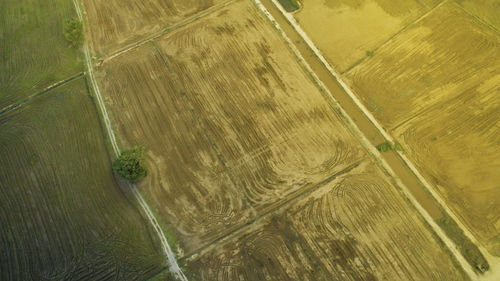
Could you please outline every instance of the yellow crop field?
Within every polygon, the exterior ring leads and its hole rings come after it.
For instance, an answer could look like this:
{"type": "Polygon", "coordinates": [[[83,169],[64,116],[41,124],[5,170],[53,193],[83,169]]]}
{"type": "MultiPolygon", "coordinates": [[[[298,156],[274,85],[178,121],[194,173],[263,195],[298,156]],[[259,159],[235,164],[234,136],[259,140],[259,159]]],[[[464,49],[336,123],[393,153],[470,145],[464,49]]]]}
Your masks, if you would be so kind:
{"type": "Polygon", "coordinates": [[[407,147],[407,153],[456,213],[483,244],[495,254],[499,255],[500,212],[499,173],[498,129],[500,69],[500,38],[497,32],[452,1],[443,5],[380,48],[376,54],[351,70],[345,76],[348,82],[379,121],[401,142],[407,147]]]}
{"type": "Polygon", "coordinates": [[[414,20],[428,11],[440,1],[436,0],[419,1],[413,0],[389,1],[385,0],[303,0],[302,9],[294,15],[296,19],[323,54],[338,72],[344,72],[368,55],[414,20]]]}

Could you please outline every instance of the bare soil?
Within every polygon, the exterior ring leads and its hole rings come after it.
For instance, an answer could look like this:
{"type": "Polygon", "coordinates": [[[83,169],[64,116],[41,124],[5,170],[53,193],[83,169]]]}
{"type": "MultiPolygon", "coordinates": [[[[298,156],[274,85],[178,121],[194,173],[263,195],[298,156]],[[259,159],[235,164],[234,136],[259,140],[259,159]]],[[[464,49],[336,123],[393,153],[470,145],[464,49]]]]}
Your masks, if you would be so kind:
{"type": "Polygon", "coordinates": [[[284,208],[263,218],[241,233],[194,258],[188,263],[193,270],[193,280],[372,280],[465,280],[430,232],[427,231],[422,219],[370,161],[365,161],[356,168],[284,208]]]}

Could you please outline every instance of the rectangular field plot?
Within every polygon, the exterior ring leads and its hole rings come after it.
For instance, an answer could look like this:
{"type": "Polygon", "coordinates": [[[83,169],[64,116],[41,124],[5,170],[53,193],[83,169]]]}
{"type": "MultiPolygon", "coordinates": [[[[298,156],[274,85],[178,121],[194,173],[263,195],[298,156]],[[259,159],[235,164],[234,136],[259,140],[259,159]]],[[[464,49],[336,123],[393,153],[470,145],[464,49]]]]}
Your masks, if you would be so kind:
{"type": "Polygon", "coordinates": [[[409,0],[388,1],[384,0],[303,0],[301,10],[294,15],[298,22],[329,62],[338,72],[343,72],[382,44],[404,27],[425,13],[437,4],[440,0],[429,0],[425,1],[409,0]]]}
{"type": "Polygon", "coordinates": [[[95,51],[102,56],[113,52],[137,41],[146,38],[171,26],[212,6],[226,0],[149,0],[145,1],[129,0],[82,0],[88,17],[91,36],[95,51]]]}
{"type": "Polygon", "coordinates": [[[135,207],[130,203],[115,182],[95,107],[88,95],[85,81],[81,78],[56,89],[7,114],[0,116],[0,250],[0,280],[143,280],[161,269],[163,257],[157,250],[145,223],[135,207]]]}
{"type": "Polygon", "coordinates": [[[65,79],[80,72],[83,68],[81,61],[77,59],[79,51],[69,47],[63,34],[63,27],[66,20],[76,16],[72,2],[65,0],[28,0],[24,1],[14,0],[3,0],[0,4],[0,110],[17,103],[29,96],[37,93],[55,82],[65,79]]]}
{"type": "Polygon", "coordinates": [[[464,94],[443,106],[436,107],[406,123],[395,131],[395,135],[408,149],[407,153],[411,158],[421,169],[428,180],[435,185],[454,211],[466,224],[493,255],[500,256],[500,155],[499,147],[500,143],[500,125],[499,121],[500,111],[500,73],[484,81],[479,86],[470,89],[464,94]]]}
{"type": "Polygon", "coordinates": [[[187,262],[193,273],[192,280],[228,280],[232,281],[255,280],[309,280],[314,281],[355,280],[466,280],[450,256],[431,233],[421,218],[395,188],[389,184],[375,166],[366,160],[353,170],[340,176],[306,196],[294,202],[276,213],[271,214],[229,239],[206,250],[187,262]]]}
{"type": "Polygon", "coordinates": [[[355,145],[356,141],[340,122],[319,91],[298,63],[277,32],[251,1],[240,1],[183,29],[177,30],[157,41],[104,62],[99,74],[106,101],[121,140],[125,146],[144,144],[149,150],[148,159],[153,171],[151,177],[142,184],[146,195],[166,221],[171,222],[179,232],[183,249],[190,251],[228,231],[231,227],[241,225],[291,196],[313,187],[320,182],[360,161],[364,156],[362,149],[355,145]]]}
{"type": "Polygon", "coordinates": [[[458,96],[468,89],[476,87],[496,73],[500,73],[500,37],[488,27],[482,24],[466,13],[456,4],[449,2],[438,8],[421,21],[397,36],[386,45],[377,51],[374,57],[368,59],[350,71],[345,75],[355,92],[383,125],[388,129],[392,129],[435,105],[444,103],[458,96]]]}

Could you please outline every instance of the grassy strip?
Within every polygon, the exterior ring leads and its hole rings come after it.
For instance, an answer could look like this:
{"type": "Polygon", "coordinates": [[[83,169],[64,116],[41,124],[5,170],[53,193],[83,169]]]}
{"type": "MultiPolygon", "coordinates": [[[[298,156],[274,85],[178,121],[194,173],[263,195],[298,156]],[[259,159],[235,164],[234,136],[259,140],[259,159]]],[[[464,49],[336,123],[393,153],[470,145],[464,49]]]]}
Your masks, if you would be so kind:
{"type": "Polygon", "coordinates": [[[446,216],[442,218],[437,220],[437,224],[443,229],[448,237],[453,240],[456,245],[458,246],[461,253],[470,265],[480,272],[483,273],[489,270],[489,265],[486,259],[481,253],[476,245],[465,236],[463,232],[453,219],[446,216]]]}
{"type": "Polygon", "coordinates": [[[293,12],[299,9],[300,7],[297,1],[298,0],[278,0],[279,2],[282,6],[287,12],[293,12]]]}

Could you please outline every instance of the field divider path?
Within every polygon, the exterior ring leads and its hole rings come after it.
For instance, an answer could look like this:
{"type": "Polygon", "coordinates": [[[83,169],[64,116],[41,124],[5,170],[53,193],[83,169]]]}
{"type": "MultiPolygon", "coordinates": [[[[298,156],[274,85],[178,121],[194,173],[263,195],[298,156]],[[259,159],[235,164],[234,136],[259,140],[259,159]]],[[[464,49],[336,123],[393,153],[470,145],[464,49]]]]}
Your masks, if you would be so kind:
{"type": "Polygon", "coordinates": [[[361,164],[361,163],[367,159],[362,159],[353,163],[341,170],[331,175],[319,182],[308,187],[301,188],[290,194],[283,200],[271,205],[258,215],[242,225],[237,226],[202,246],[190,252],[179,258],[179,260],[186,260],[197,254],[201,255],[210,249],[244,231],[259,221],[291,204],[301,198],[325,186],[340,176],[350,172],[361,164]]]}
{"type": "Polygon", "coordinates": [[[17,103],[7,106],[0,110],[0,115],[10,112],[20,107],[34,99],[45,94],[46,94],[52,90],[61,86],[65,84],[83,76],[85,72],[80,72],[70,77],[60,81],[56,82],[51,85],[50,85],[41,91],[32,95],[17,103]]]}
{"type": "Polygon", "coordinates": [[[131,44],[119,50],[104,57],[101,62],[104,62],[110,60],[125,53],[135,49],[147,43],[157,39],[175,30],[185,26],[207,16],[229,5],[238,0],[229,0],[216,5],[215,5],[204,10],[180,22],[168,27],[165,27],[165,29],[147,38],[131,44]]]}
{"type": "MultiPolygon", "coordinates": [[[[371,50],[375,53],[381,48],[386,45],[396,37],[405,31],[411,26],[423,20],[437,9],[442,6],[446,3],[453,0],[442,0],[442,1],[433,7],[422,15],[416,19],[410,22],[403,27],[398,31],[395,33],[382,43],[371,50]]],[[[346,69],[340,73],[339,77],[343,75],[351,70],[363,62],[367,59],[366,55],[355,62],[346,69]]],[[[421,5],[425,6],[424,4],[421,5]]]]}
{"type": "MultiPolygon", "coordinates": [[[[450,251],[465,272],[471,280],[479,280],[479,276],[474,272],[472,268],[462,255],[455,244],[436,223],[426,208],[424,208],[410,190],[397,175],[387,161],[375,147],[357,125],[323,82],[319,78],[306,60],[275,19],[263,3],[259,0],[253,0],[262,11],[276,27],[292,49],[295,54],[304,65],[319,85],[322,90],[326,92],[343,119],[346,121],[346,125],[350,128],[368,152],[376,159],[395,182],[433,230],[450,251]]],[[[272,3],[275,7],[305,42],[311,50],[329,72],[337,81],[343,89],[371,123],[385,139],[394,142],[394,140],[382,127],[374,117],[367,109],[321,54],[315,45],[296,21],[291,14],[287,13],[276,0],[266,0],[272,3]]],[[[472,235],[463,225],[451,211],[440,197],[418,171],[409,159],[402,152],[398,151],[396,153],[407,166],[420,181],[437,202],[457,223],[471,241],[477,245],[477,242],[472,235]]],[[[480,249],[483,254],[484,250],[480,249]]]]}
{"type": "MultiPolygon", "coordinates": [[[[159,223],[148,205],[138,190],[136,185],[127,183],[127,187],[130,189],[142,208],[149,222],[150,222],[158,237],[162,246],[162,250],[167,259],[167,263],[172,274],[179,280],[184,281],[188,280],[180,268],[176,260],[175,254],[173,252],[159,223]]],[[[112,128],[109,116],[107,111],[97,82],[94,73],[90,52],[90,48],[87,42],[85,42],[83,48],[88,71],[88,75],[96,96],[100,110],[104,119],[105,127],[112,146],[114,154],[117,158],[120,154],[120,150],[117,143],[115,134],[112,128]]],[[[83,22],[83,17],[78,0],[73,0],[78,17],[81,22],[83,22]]]]}

